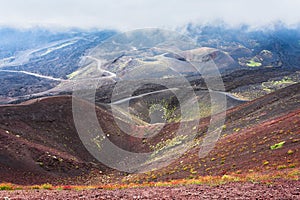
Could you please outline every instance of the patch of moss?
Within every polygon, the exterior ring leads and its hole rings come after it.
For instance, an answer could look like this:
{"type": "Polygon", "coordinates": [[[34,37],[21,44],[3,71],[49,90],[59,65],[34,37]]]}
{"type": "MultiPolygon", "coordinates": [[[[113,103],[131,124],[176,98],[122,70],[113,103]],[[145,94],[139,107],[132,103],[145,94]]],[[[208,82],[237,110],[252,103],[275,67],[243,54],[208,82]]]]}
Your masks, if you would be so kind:
{"type": "Polygon", "coordinates": [[[245,64],[249,67],[258,67],[262,66],[262,63],[254,61],[255,60],[250,60],[245,64]]]}

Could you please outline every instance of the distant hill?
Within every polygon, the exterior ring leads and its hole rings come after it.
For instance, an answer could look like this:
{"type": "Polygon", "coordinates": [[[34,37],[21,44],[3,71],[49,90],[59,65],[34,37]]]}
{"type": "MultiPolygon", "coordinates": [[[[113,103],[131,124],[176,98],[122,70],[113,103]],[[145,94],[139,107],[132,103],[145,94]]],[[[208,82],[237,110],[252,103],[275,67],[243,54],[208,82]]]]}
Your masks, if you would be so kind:
{"type": "Polygon", "coordinates": [[[69,92],[70,85],[61,82],[67,80],[73,80],[90,77],[97,78],[111,74],[116,72],[116,79],[120,78],[129,71],[147,66],[151,68],[161,66],[161,73],[149,73],[148,75],[167,78],[176,74],[171,75],[168,66],[172,66],[175,70],[187,76],[195,75],[195,71],[188,61],[188,55],[192,52],[202,57],[203,61],[213,61],[223,76],[230,74],[249,73],[246,71],[262,71],[268,75],[262,80],[251,85],[241,85],[233,91],[248,99],[253,99],[258,96],[247,94],[243,91],[257,91],[261,96],[282,87],[270,86],[271,90],[262,86],[263,82],[280,81],[286,77],[294,83],[299,81],[299,76],[293,76],[295,72],[299,71],[300,34],[298,29],[287,28],[283,26],[276,26],[272,29],[255,30],[245,26],[237,28],[230,28],[225,25],[212,26],[206,25],[188,24],[187,26],[178,28],[178,34],[171,31],[153,31],[149,30],[139,31],[133,31],[134,34],[128,37],[115,31],[107,30],[100,31],[96,30],[87,31],[83,30],[77,30],[53,31],[40,28],[20,30],[9,28],[0,28],[1,39],[0,44],[1,53],[0,58],[0,103],[18,102],[39,96],[69,92]],[[111,36],[123,41],[119,44],[112,41],[111,36]],[[95,59],[102,60],[101,66],[102,70],[98,71],[98,63],[95,59]],[[94,60],[86,57],[86,56],[94,57],[94,60]],[[130,44],[134,40],[136,44],[130,44]],[[273,73],[278,70],[278,74],[273,73]],[[38,75],[46,76],[43,78],[38,75]],[[121,47],[120,44],[126,45],[121,47]]]}

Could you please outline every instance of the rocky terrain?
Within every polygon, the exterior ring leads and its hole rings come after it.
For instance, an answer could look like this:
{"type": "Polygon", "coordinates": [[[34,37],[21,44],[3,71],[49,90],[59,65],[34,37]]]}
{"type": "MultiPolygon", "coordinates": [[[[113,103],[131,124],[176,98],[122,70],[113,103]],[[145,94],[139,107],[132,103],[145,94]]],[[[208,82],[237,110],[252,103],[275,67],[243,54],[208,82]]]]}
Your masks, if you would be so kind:
{"type": "Polygon", "coordinates": [[[0,191],[0,197],[6,199],[174,199],[300,199],[299,181],[300,103],[299,36],[297,30],[282,29],[270,31],[250,31],[190,25],[184,28],[188,38],[172,32],[151,29],[123,34],[107,31],[65,34],[44,33],[51,39],[39,38],[35,45],[24,42],[21,47],[3,45],[9,50],[1,52],[0,71],[1,81],[0,108],[0,189],[13,191],[0,191]],[[106,144],[112,144],[123,150],[144,155],[137,165],[130,156],[120,156],[117,152],[105,154],[106,144]],[[115,162],[106,163],[101,158],[107,156],[115,162]],[[117,170],[125,166],[128,171],[117,170]],[[215,74],[215,66],[219,73],[215,74]],[[101,125],[101,130],[96,125],[101,125]]]}
{"type": "Polygon", "coordinates": [[[281,181],[273,185],[269,185],[254,183],[246,183],[242,184],[238,183],[233,183],[217,186],[207,186],[203,185],[197,186],[162,187],[150,188],[137,188],[111,191],[105,190],[96,190],[74,191],[62,191],[40,190],[22,191],[6,192],[0,191],[0,197],[3,198],[7,197],[11,199],[31,199],[35,200],[42,199],[56,199],[60,200],[67,199],[137,199],[161,199],[165,200],[172,199],[242,199],[298,199],[300,194],[299,181],[289,182],[291,181],[281,181]]]}
{"type": "MultiPolygon", "coordinates": [[[[180,32],[185,34],[184,37],[176,32],[156,31],[145,30],[127,37],[127,42],[134,38],[136,44],[128,43],[120,49],[120,44],[109,45],[113,40],[124,39],[124,35],[115,31],[85,31],[75,30],[63,32],[58,32],[40,29],[23,31],[3,27],[0,31],[4,39],[1,44],[0,69],[1,84],[0,103],[17,102],[27,100],[37,95],[42,96],[57,94],[71,90],[66,81],[70,79],[75,80],[84,77],[84,78],[106,76],[110,73],[117,73],[117,78],[121,77],[130,70],[140,67],[155,66],[163,64],[165,66],[172,65],[173,69],[186,76],[197,76],[200,74],[191,67],[187,57],[193,54],[202,55],[202,61],[213,60],[223,76],[227,76],[236,82],[243,79],[243,83],[226,89],[236,93],[247,99],[254,99],[276,90],[282,86],[286,86],[299,81],[299,75],[294,75],[299,69],[298,63],[299,59],[298,52],[300,51],[298,30],[279,26],[272,30],[248,30],[247,26],[239,28],[228,28],[221,26],[203,26],[190,24],[185,27],[180,28],[180,32]],[[102,72],[97,72],[97,61],[87,58],[86,55],[106,62],[101,64],[102,72]],[[276,85],[269,85],[270,81],[280,81],[285,78],[289,80],[276,85]],[[258,72],[267,73],[267,76],[255,76],[258,72]],[[149,38],[144,43],[138,44],[141,38],[149,38]],[[237,79],[233,77],[236,73],[241,78],[237,79]],[[113,37],[102,44],[103,40],[113,37]],[[13,44],[15,40],[18,45],[13,44]],[[263,85],[266,81],[267,86],[263,85]],[[153,40],[156,37],[160,39],[153,40]],[[22,86],[19,81],[22,80],[22,86]],[[102,70],[107,70],[107,73],[102,70]]],[[[164,67],[151,74],[169,78],[176,75],[164,67]]]]}

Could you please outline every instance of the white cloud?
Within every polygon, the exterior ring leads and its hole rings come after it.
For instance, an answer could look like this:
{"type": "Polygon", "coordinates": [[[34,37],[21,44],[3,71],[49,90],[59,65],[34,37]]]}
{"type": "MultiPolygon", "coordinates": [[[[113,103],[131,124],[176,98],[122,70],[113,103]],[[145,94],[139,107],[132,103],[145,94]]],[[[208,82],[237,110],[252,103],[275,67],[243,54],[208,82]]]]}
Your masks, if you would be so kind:
{"type": "Polygon", "coordinates": [[[282,20],[288,24],[294,24],[299,22],[300,18],[300,12],[298,11],[300,4],[300,0],[202,0],[25,0],[0,0],[0,25],[5,25],[25,27],[37,25],[48,26],[62,26],[88,28],[94,27],[107,28],[116,28],[125,30],[137,28],[152,27],[170,27],[179,26],[191,21],[196,22],[206,22],[217,19],[221,19],[230,24],[248,23],[254,25],[259,25],[278,20],[282,20]]]}

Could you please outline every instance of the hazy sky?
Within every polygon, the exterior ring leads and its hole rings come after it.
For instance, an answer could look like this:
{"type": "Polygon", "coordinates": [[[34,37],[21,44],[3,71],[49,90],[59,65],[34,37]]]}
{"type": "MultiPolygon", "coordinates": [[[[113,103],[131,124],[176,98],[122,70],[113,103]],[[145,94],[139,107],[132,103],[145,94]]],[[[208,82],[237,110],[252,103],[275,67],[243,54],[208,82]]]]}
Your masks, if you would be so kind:
{"type": "Polygon", "coordinates": [[[173,27],[182,25],[188,22],[197,22],[202,23],[220,19],[230,24],[235,25],[241,23],[248,23],[252,25],[260,25],[272,22],[272,21],[281,20],[288,24],[294,24],[299,22],[300,18],[300,0],[0,0],[0,25],[7,25],[21,27],[28,27],[37,25],[48,26],[60,26],[88,28],[96,27],[99,28],[115,28],[125,30],[148,27],[173,27]]]}

